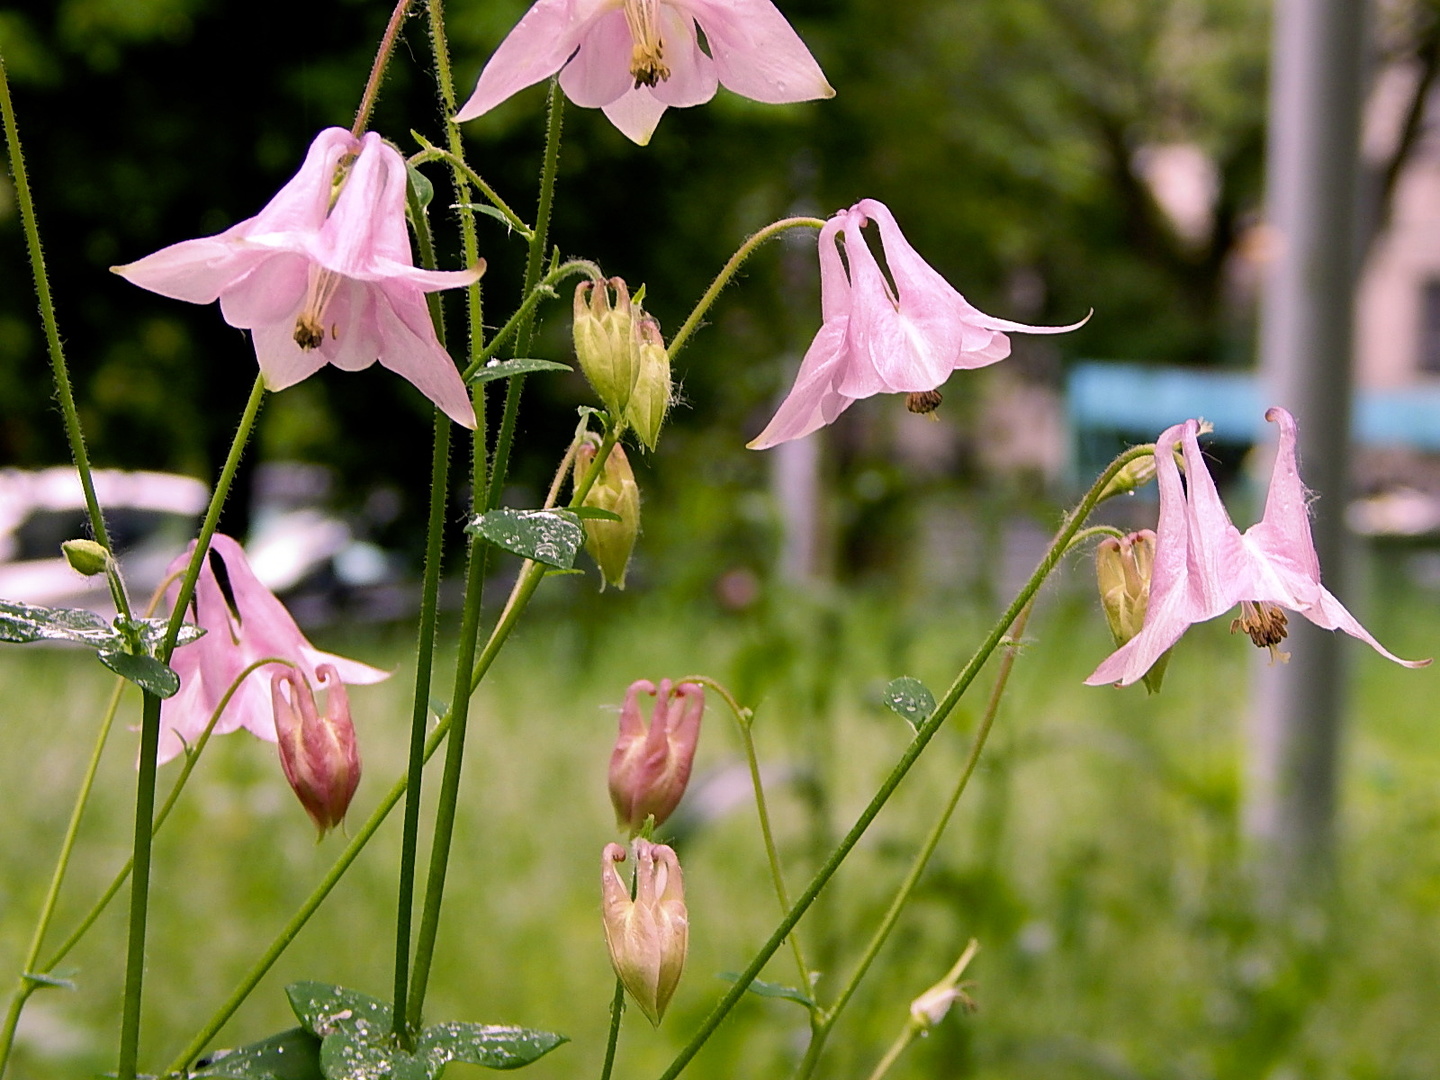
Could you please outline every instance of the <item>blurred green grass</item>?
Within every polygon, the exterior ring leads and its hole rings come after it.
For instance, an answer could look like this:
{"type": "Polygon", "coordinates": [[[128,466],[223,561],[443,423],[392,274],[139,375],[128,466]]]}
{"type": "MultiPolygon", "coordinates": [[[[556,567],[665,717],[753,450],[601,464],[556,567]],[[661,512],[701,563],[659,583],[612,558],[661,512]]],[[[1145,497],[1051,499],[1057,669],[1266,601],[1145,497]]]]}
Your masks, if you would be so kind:
{"type": "MultiPolygon", "coordinates": [[[[904,1022],[909,1000],[942,975],[972,935],[983,948],[970,970],[979,1013],[948,1019],[910,1050],[890,1075],[1013,1078],[1424,1077],[1440,1075],[1440,745],[1433,671],[1404,672],[1355,644],[1352,720],[1346,743],[1339,897],[1280,926],[1257,921],[1248,902],[1238,824],[1245,690],[1255,657],[1217,621],[1190,632],[1157,697],[1080,685],[1109,645],[1078,562],[1050,590],[1032,625],[986,759],[908,913],[837,1029],[819,1075],[865,1076],[904,1022]]],[[[756,736],[772,780],[773,811],[792,890],[802,887],[825,845],[847,827],[903,748],[910,729],[878,705],[886,681],[909,673],[942,690],[989,624],[976,604],[908,605],[879,592],[840,604],[819,596],[772,596],[742,614],[633,592],[597,605],[585,580],[557,579],[478,694],[429,1016],[546,1027],[574,1040],[528,1071],[536,1079],[598,1075],[613,983],[598,923],[599,853],[614,831],[604,781],[618,703],[629,680],[710,673],[757,707],[756,736]]],[[[338,837],[318,845],[268,746],[242,733],[214,741],[157,848],[142,1060],[160,1067],[186,1043],[340,851],[338,837]]],[[[740,760],[732,720],[711,701],[691,792],[673,830],[685,869],[692,928],[687,974],[659,1031],[629,1011],[616,1076],[657,1076],[726,987],[716,974],[741,968],[778,916],[748,802],[722,809],[740,760]]],[[[11,813],[0,838],[0,971],[16,971],[111,679],[86,655],[29,647],[7,649],[0,661],[0,779],[11,813]]],[[[843,980],[958,770],[989,678],[987,672],[801,928],[824,996],[843,980]]],[[[282,987],[299,978],[325,979],[383,996],[390,991],[398,813],[217,1041],[231,1046],[292,1025],[282,987]]],[[[78,988],[37,993],[26,1014],[12,1074],[20,1078],[76,1077],[112,1069],[123,961],[124,903],[116,903],[67,962],[78,988]]],[[[367,770],[350,817],[361,821],[401,768],[411,678],[404,628],[315,635],[317,644],[396,669],[389,682],[351,695],[367,770]]],[[[116,728],[55,928],[63,935],[127,854],[135,737],[116,728]]],[[[803,1013],[789,1002],[748,997],[688,1070],[694,1077],[787,1076],[807,1037],[803,1013]]],[[[1433,653],[1440,634],[1440,603],[1393,572],[1380,574],[1367,612],[1373,631],[1402,656],[1433,653]]],[[[793,985],[795,968],[782,950],[764,977],[793,985]]],[[[434,693],[449,695],[443,665],[434,693]]]]}

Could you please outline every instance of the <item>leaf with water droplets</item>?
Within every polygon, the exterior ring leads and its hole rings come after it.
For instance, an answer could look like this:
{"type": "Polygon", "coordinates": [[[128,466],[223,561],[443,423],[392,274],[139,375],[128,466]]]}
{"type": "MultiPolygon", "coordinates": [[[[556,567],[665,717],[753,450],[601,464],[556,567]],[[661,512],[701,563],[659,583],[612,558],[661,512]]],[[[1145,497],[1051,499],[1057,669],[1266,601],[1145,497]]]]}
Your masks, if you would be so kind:
{"type": "Polygon", "coordinates": [[[124,648],[125,638],[100,615],[83,609],[51,608],[0,599],[0,642],[27,643],[42,640],[65,640],[104,649],[124,648]]]}
{"type": "Polygon", "coordinates": [[[573,367],[563,363],[534,358],[516,358],[503,361],[493,359],[478,370],[471,380],[472,385],[520,375],[546,371],[574,371],[573,367]]]}
{"type": "Polygon", "coordinates": [[[906,721],[916,730],[932,715],[936,707],[936,702],[932,692],[919,680],[908,676],[895,679],[886,688],[883,699],[886,706],[906,721]]]}
{"type": "Polygon", "coordinates": [[[303,1028],[295,1028],[241,1047],[216,1051],[198,1060],[188,1076],[193,1080],[323,1080],[319,1057],[321,1041],[303,1028]]]}
{"type": "Polygon", "coordinates": [[[569,1039],[553,1033],[518,1027],[459,1022],[448,1022],[426,1028],[417,1042],[416,1054],[426,1059],[436,1075],[452,1060],[494,1069],[514,1069],[530,1064],[569,1039]]]}
{"type": "Polygon", "coordinates": [[[154,657],[147,655],[138,655],[122,651],[98,651],[99,661],[112,671],[143,689],[161,698],[169,698],[179,691],[180,682],[178,673],[154,657]]]}
{"type": "Polygon", "coordinates": [[[572,569],[576,554],[584,542],[584,532],[577,515],[569,510],[557,509],[524,511],[502,508],[473,516],[466,527],[466,531],[480,536],[502,549],[543,564],[565,570],[572,569]]]}

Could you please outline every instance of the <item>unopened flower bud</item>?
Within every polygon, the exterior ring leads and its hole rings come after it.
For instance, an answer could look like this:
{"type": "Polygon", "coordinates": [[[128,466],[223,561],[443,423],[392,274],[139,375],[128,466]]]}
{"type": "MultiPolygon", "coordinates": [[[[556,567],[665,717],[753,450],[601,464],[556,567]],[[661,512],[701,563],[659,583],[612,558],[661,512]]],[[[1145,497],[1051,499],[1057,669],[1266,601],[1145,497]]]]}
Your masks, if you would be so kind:
{"type": "Polygon", "coordinates": [[[577,287],[574,298],[573,338],[576,355],[583,372],[605,407],[615,419],[623,416],[634,389],[639,371],[639,358],[630,298],[625,282],[617,277],[604,281],[584,281],[577,287]],[[611,287],[616,292],[613,307],[609,294],[611,287]]]}
{"type": "Polygon", "coordinates": [[[61,546],[64,557],[71,568],[86,576],[92,576],[106,572],[111,557],[106,548],[95,541],[83,539],[76,539],[63,542],[61,546]]]}
{"type": "Polygon", "coordinates": [[[650,316],[641,312],[634,325],[637,338],[638,362],[638,376],[626,412],[626,420],[647,449],[654,451],[672,396],[672,385],[670,361],[658,323],[650,316]]]}
{"type": "Polygon", "coordinates": [[[315,669],[321,685],[327,692],[325,716],[319,716],[314,696],[306,677],[288,668],[273,677],[271,682],[276,732],[281,764],[288,781],[322,836],[342,821],[360,780],[361,766],[345,688],[334,666],[322,663],[315,669]]]}
{"type": "Polygon", "coordinates": [[[684,900],[682,875],[677,858],[672,848],[636,838],[632,845],[638,868],[634,900],[615,866],[626,859],[625,848],[613,843],[607,845],[602,856],[602,902],[603,924],[612,965],[622,984],[652,1023],[658,1025],[681,977],[688,947],[688,916],[684,900]]]}
{"type": "Polygon", "coordinates": [[[656,825],[663,823],[679,804],[690,775],[704,709],[704,689],[696,683],[683,683],[673,687],[669,680],[662,680],[658,689],[649,680],[638,680],[629,686],[620,716],[619,733],[609,764],[609,788],[619,827],[635,836],[652,815],[656,825]],[[655,704],[648,728],[642,716],[639,694],[655,696],[655,704]]]}
{"type": "Polygon", "coordinates": [[[1116,496],[1130,494],[1154,479],[1156,472],[1154,453],[1142,455],[1131,460],[1119,470],[1102,491],[1097,503],[1116,496]]]}
{"type": "MultiPolygon", "coordinates": [[[[593,486],[582,501],[582,505],[606,510],[620,516],[618,521],[594,518],[585,520],[586,548],[601,570],[603,581],[623,590],[629,561],[639,532],[640,496],[633,472],[622,447],[617,444],[612,447],[593,486]]],[[[578,450],[575,472],[576,477],[584,476],[595,457],[599,443],[588,437],[578,450]]]]}
{"type": "MultiPolygon", "coordinates": [[[[1143,625],[1148,607],[1156,547],[1156,534],[1148,528],[1121,538],[1107,537],[1098,545],[1096,552],[1096,571],[1102,606],[1117,647],[1125,644],[1139,633],[1143,625]]],[[[1168,650],[1143,677],[1149,692],[1158,692],[1169,656],[1168,650]]]]}

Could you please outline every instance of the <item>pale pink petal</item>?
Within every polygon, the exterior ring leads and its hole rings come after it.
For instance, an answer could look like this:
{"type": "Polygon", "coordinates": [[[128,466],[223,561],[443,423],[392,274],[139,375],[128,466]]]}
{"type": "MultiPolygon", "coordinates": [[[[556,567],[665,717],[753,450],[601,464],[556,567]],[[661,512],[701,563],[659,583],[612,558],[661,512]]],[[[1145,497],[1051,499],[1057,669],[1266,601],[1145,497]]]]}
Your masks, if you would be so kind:
{"type": "Polygon", "coordinates": [[[958,325],[942,311],[936,311],[920,303],[906,309],[891,295],[890,288],[864,238],[858,213],[845,224],[846,254],[849,263],[852,294],[850,334],[855,357],[837,388],[847,397],[860,398],[880,392],[912,392],[935,389],[949,377],[959,346],[958,325]]]}
{"type": "Polygon", "coordinates": [[[380,308],[388,303],[383,287],[379,283],[344,280],[337,287],[326,314],[327,332],[324,341],[318,350],[328,363],[347,371],[358,371],[369,367],[379,358],[384,343],[380,328],[380,308]]]}
{"type": "Polygon", "coordinates": [[[831,217],[822,228],[818,240],[821,288],[822,322],[829,322],[834,318],[848,318],[853,294],[845,267],[840,255],[838,244],[838,234],[849,219],[850,211],[841,210],[831,217]]]}
{"type": "Polygon", "coordinates": [[[689,107],[708,102],[715,95],[718,82],[715,63],[701,49],[698,42],[694,22],[689,15],[669,6],[662,6],[659,13],[665,60],[670,70],[670,77],[654,86],[651,92],[659,102],[672,107],[689,107]]]}
{"type": "Polygon", "coordinates": [[[1246,531],[1246,537],[1262,550],[1273,555],[1283,555],[1301,568],[1317,583],[1320,578],[1320,566],[1313,544],[1308,507],[1308,494],[1299,475],[1297,457],[1297,431],[1293,416],[1286,410],[1276,407],[1267,411],[1266,419],[1279,425],[1279,439],[1263,519],[1246,531]]]}
{"type": "Polygon", "coordinates": [[[1210,619],[1230,609],[1242,599],[1255,599],[1249,593],[1256,568],[1238,531],[1232,523],[1215,486],[1198,444],[1198,422],[1186,421],[1182,438],[1186,468],[1186,504],[1189,529],[1188,573],[1190,593],[1190,619],[1192,623],[1210,619]]]}
{"type": "Polygon", "coordinates": [[[270,323],[286,322],[293,329],[311,274],[315,271],[314,264],[303,255],[287,253],[271,253],[261,267],[227,287],[220,295],[221,312],[227,323],[234,327],[250,329],[270,323]]]}
{"type": "MultiPolygon", "coordinates": [[[[456,120],[463,122],[482,115],[515,93],[556,73],[581,45],[593,22],[613,7],[607,0],[539,0],[526,14],[501,44],[484,68],[474,92],[456,115],[456,120]]],[[[628,51],[624,61],[628,69],[628,51]]]]}
{"type": "Polygon", "coordinates": [[[313,679],[318,682],[318,666],[324,664],[333,667],[342,683],[357,685],[370,685],[390,678],[391,672],[307,646],[301,652],[305,664],[313,679]]]}
{"type": "Polygon", "coordinates": [[[378,276],[372,268],[377,260],[409,267],[413,264],[405,220],[406,169],[400,155],[375,132],[370,132],[362,139],[360,152],[330,214],[319,231],[313,246],[313,257],[325,268],[350,278],[369,279],[378,276]]]}
{"type": "Polygon", "coordinates": [[[793,387],[766,428],[747,445],[750,449],[764,450],[783,442],[804,437],[830,423],[856,400],[841,393],[835,388],[848,355],[846,344],[847,319],[841,317],[824,323],[807,351],[793,387]]]}
{"type": "Polygon", "coordinates": [[[760,102],[785,103],[831,97],[835,94],[812,55],[787,21],[769,0],[672,0],[676,7],[690,11],[704,32],[718,71],[719,81],[731,91],[760,102]]]}
{"type": "Polygon", "coordinates": [[[652,93],[648,87],[642,87],[628,91],[620,98],[604,106],[603,111],[612,124],[623,134],[637,144],[643,146],[647,145],[666,108],[652,93]]]}
{"type": "Polygon", "coordinates": [[[356,151],[359,144],[344,128],[326,128],[313,140],[301,169],[280,190],[258,214],[221,235],[254,239],[269,234],[296,234],[314,231],[323,224],[330,206],[331,186],[336,168],[344,155],[356,151]]]}
{"type": "Polygon", "coordinates": [[[206,304],[214,302],[229,285],[271,256],[272,252],[263,249],[241,250],[225,239],[217,236],[179,242],[129,264],[112,267],[112,271],[138,286],[167,297],[193,303],[206,304]]]}
{"type": "Polygon", "coordinates": [[[381,339],[380,363],[410,382],[448,416],[463,427],[474,429],[476,421],[470,396],[451,358],[439,345],[422,295],[401,285],[391,285],[377,305],[378,328],[381,339]]]}
{"type": "Polygon", "coordinates": [[[298,383],[311,376],[328,362],[322,349],[302,350],[296,343],[294,337],[294,318],[285,321],[270,323],[254,328],[251,333],[259,367],[268,390],[279,391],[298,383]]]}
{"type": "Polygon", "coordinates": [[[617,8],[597,17],[574,56],[560,71],[560,85],[567,97],[576,104],[588,108],[599,108],[616,100],[633,87],[634,79],[630,69],[632,38],[623,12],[617,8]]]}

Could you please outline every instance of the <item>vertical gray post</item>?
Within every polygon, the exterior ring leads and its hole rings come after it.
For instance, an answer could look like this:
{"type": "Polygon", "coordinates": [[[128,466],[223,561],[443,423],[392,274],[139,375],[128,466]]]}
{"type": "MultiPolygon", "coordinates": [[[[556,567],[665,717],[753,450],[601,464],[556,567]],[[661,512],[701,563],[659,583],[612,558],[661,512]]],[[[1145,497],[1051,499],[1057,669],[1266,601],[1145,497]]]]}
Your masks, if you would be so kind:
{"type": "MultiPolygon", "coordinates": [[[[1335,592],[1344,568],[1344,527],[1351,390],[1352,315],[1356,267],[1359,94],[1365,5],[1359,0],[1276,0],[1268,133],[1267,218],[1276,235],[1276,255],[1267,281],[1261,324],[1261,372],[1270,402],[1290,408],[1298,420],[1303,477],[1319,497],[1312,507],[1314,538],[1327,585],[1335,592]]],[[[1299,617],[1291,619],[1290,663],[1272,666],[1258,662],[1249,727],[1245,829],[1254,846],[1261,888],[1272,905],[1282,905],[1329,874],[1333,852],[1338,759],[1345,695],[1340,636],[1317,630],[1299,617]]]]}

